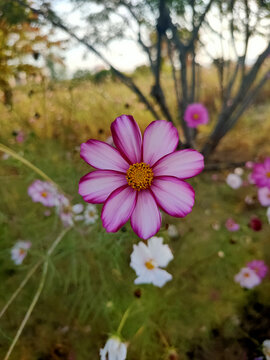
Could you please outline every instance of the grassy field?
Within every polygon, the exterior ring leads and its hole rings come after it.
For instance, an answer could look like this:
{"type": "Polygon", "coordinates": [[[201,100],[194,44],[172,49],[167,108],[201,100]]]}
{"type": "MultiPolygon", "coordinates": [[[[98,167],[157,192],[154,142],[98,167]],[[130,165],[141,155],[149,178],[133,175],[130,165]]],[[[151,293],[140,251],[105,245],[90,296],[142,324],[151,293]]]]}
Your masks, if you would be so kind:
{"type": "MultiPolygon", "coordinates": [[[[129,266],[133,244],[140,240],[130,229],[129,224],[116,234],[106,234],[99,219],[93,226],[77,225],[69,230],[49,260],[48,274],[42,294],[10,358],[16,360],[72,360],[99,359],[99,349],[104,346],[108,335],[116,330],[126,309],[131,306],[130,314],[123,328],[123,338],[129,342],[128,360],[190,359],[215,360],[251,359],[261,354],[260,342],[270,337],[270,283],[269,276],[253,291],[244,290],[233,281],[234,276],[249,260],[262,259],[270,266],[270,229],[265,212],[256,199],[250,206],[244,201],[247,195],[256,196],[256,189],[250,185],[233,191],[225,182],[228,171],[216,173],[217,180],[213,181],[211,172],[204,172],[191,182],[196,192],[196,203],[193,211],[187,218],[179,220],[165,216],[160,234],[173,251],[174,258],[167,268],[174,278],[161,289],[148,285],[134,286],[135,273],[129,266]],[[249,218],[255,214],[263,220],[263,229],[258,233],[248,227],[249,218]],[[225,221],[231,216],[242,226],[238,232],[232,233],[225,228],[225,221]],[[165,224],[176,224],[180,235],[170,239],[165,224]]],[[[89,138],[104,140],[110,135],[110,123],[118,115],[124,113],[132,114],[143,129],[152,120],[151,116],[132,94],[121,85],[110,80],[100,84],[86,82],[31,85],[16,89],[14,108],[10,111],[0,104],[1,118],[0,141],[30,161],[54,180],[74,204],[82,201],[77,193],[79,178],[90,170],[79,157],[78,145],[89,138]],[[17,144],[15,132],[24,131],[25,141],[17,144]]],[[[28,186],[38,177],[36,173],[11,157],[6,160],[0,158],[0,265],[0,310],[4,306],[30,269],[40,260],[63,228],[57,214],[44,215],[45,208],[40,204],[34,204],[27,193],[28,186]],[[10,259],[10,249],[18,239],[31,240],[32,247],[22,266],[15,266],[10,259]]],[[[270,87],[263,93],[243,117],[228,137],[224,139],[214,157],[222,161],[241,161],[254,160],[270,154],[270,122],[269,117],[270,103],[266,101],[270,87]]],[[[40,268],[0,320],[0,359],[4,357],[31,302],[40,281],[41,273],[40,268]]],[[[216,89],[210,84],[204,89],[203,100],[209,108],[212,121],[199,135],[199,142],[203,142],[213,125],[218,104],[213,95],[216,89]]],[[[150,83],[147,78],[139,78],[146,91],[150,83]]],[[[168,93],[172,86],[168,80],[168,93]]]]}

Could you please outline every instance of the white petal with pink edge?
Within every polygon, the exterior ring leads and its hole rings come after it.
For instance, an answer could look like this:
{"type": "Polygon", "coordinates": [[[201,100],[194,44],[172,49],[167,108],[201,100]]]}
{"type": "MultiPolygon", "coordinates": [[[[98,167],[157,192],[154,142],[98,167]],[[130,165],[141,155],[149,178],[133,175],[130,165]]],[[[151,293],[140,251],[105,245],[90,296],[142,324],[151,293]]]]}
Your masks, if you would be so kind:
{"type": "Polygon", "coordinates": [[[139,191],[135,208],[131,216],[131,225],[134,231],[139,237],[143,239],[147,239],[154,235],[159,231],[161,223],[161,215],[154,198],[149,190],[143,190],[139,191]]]}
{"type": "Polygon", "coordinates": [[[121,155],[118,150],[111,146],[103,142],[96,140],[91,139],[84,143],[81,144],[81,148],[80,157],[93,167],[97,169],[104,170],[113,170],[122,172],[126,172],[129,167],[129,165],[125,159],[121,155]]]}
{"type": "Polygon", "coordinates": [[[177,129],[169,122],[162,120],[152,121],[145,130],[143,137],[143,161],[151,166],[158,160],[164,156],[174,151],[179,143],[179,138],[177,129]]]}
{"type": "Polygon", "coordinates": [[[101,218],[103,225],[107,232],[115,232],[119,230],[129,219],[134,209],[136,202],[136,195],[137,195],[135,190],[128,186],[124,186],[117,189],[109,196],[104,205],[101,214],[101,218]]]}
{"type": "Polygon", "coordinates": [[[121,153],[128,159],[130,163],[134,163],[141,162],[142,135],[139,127],[132,116],[128,115],[123,115],[116,118],[114,122],[111,125],[111,130],[114,143],[121,153]]]}
{"type": "Polygon", "coordinates": [[[104,203],[108,197],[112,192],[118,188],[127,184],[127,181],[124,174],[110,170],[97,170],[87,174],[80,179],[79,186],[79,194],[83,197],[84,201],[91,203],[104,203]]]}
{"type": "Polygon", "coordinates": [[[162,177],[158,178],[155,178],[153,183],[151,187],[151,191],[152,191],[158,204],[161,208],[163,210],[170,215],[176,217],[185,217],[189,213],[190,213],[194,204],[194,200],[195,196],[193,188],[188,184],[181,180],[177,178],[171,177],[162,177]]]}
{"type": "Polygon", "coordinates": [[[203,170],[204,166],[204,159],[203,155],[195,150],[189,149],[178,151],[167,155],[162,158],[155,164],[153,168],[154,176],[172,176],[177,177],[181,179],[185,179],[190,178],[199,174],[203,170]]]}

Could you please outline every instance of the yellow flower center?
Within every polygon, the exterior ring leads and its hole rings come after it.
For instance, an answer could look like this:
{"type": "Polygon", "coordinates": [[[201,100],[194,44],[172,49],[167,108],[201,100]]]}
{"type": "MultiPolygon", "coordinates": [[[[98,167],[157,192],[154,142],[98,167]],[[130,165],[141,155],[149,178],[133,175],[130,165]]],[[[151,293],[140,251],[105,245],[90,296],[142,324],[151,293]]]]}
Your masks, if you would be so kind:
{"type": "Polygon", "coordinates": [[[266,177],[270,178],[270,172],[267,172],[266,175],[266,177]]]}
{"type": "Polygon", "coordinates": [[[26,250],[21,248],[19,250],[19,255],[21,255],[21,256],[25,254],[26,252],[26,250]]]}
{"type": "Polygon", "coordinates": [[[130,186],[136,190],[140,191],[146,189],[150,187],[152,183],[154,175],[152,170],[149,165],[142,162],[140,163],[136,163],[130,166],[128,170],[127,169],[126,178],[129,186],[130,186]]]}
{"type": "Polygon", "coordinates": [[[198,120],[199,118],[199,116],[196,112],[193,116],[194,121],[195,120],[198,120]]]}
{"type": "Polygon", "coordinates": [[[247,271],[245,274],[244,272],[244,277],[248,278],[249,276],[250,278],[250,275],[247,271]]]}
{"type": "Polygon", "coordinates": [[[92,210],[91,209],[88,213],[89,217],[94,217],[96,215],[94,211],[92,210]]]}
{"type": "Polygon", "coordinates": [[[146,262],[145,261],[145,265],[147,269],[152,270],[155,268],[154,263],[153,265],[153,260],[150,260],[146,262]]]}
{"type": "Polygon", "coordinates": [[[42,192],[41,195],[42,197],[46,198],[47,197],[47,193],[46,192],[42,192]]]}

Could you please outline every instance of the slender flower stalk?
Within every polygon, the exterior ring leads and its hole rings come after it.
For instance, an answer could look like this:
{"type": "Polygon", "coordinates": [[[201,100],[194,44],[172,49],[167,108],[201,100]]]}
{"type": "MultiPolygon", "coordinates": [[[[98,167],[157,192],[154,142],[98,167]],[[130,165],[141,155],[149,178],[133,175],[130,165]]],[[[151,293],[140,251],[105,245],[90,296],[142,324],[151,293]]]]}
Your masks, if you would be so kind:
{"type": "Polygon", "coordinates": [[[40,169],[33,164],[29,161],[23,157],[12,150],[8,147],[0,143],[0,151],[1,151],[8,154],[14,158],[18,160],[31,169],[39,175],[44,179],[55,185],[57,187],[59,187],[53,180],[40,169]]]}
{"type": "Polygon", "coordinates": [[[12,342],[8,350],[4,359],[4,360],[8,360],[17,342],[21,335],[23,330],[29,319],[38,301],[44,287],[48,270],[48,268],[49,258],[55,249],[59,244],[64,237],[67,232],[72,228],[70,227],[65,229],[64,229],[56,239],[48,250],[46,254],[46,259],[43,266],[43,270],[39,285],[32,301],[28,309],[12,342]]]}

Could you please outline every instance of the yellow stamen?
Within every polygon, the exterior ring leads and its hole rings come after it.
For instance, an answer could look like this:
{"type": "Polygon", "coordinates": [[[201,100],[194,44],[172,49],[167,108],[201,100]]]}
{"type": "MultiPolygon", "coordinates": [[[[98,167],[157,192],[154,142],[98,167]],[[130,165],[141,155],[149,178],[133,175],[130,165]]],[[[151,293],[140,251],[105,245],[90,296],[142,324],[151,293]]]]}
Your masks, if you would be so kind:
{"type": "Polygon", "coordinates": [[[152,270],[156,267],[153,265],[153,261],[152,260],[148,260],[150,261],[145,262],[145,265],[147,269],[152,270]]]}
{"type": "Polygon", "coordinates": [[[250,278],[250,274],[246,272],[245,274],[244,272],[244,277],[248,278],[249,276],[250,278]]]}
{"type": "Polygon", "coordinates": [[[48,194],[46,192],[42,192],[41,195],[42,197],[46,198],[48,194]]]}
{"type": "Polygon", "coordinates": [[[266,177],[270,178],[270,172],[267,172],[266,175],[266,177]]]}
{"type": "Polygon", "coordinates": [[[24,255],[26,252],[26,250],[21,248],[19,250],[19,255],[24,255]]]}
{"type": "Polygon", "coordinates": [[[199,116],[196,112],[193,116],[193,119],[196,120],[200,117],[199,116]]]}
{"type": "Polygon", "coordinates": [[[146,189],[150,187],[152,183],[154,175],[152,170],[149,165],[142,162],[140,163],[136,163],[130,166],[128,170],[127,171],[126,178],[129,186],[130,186],[136,190],[140,191],[146,189]]]}

